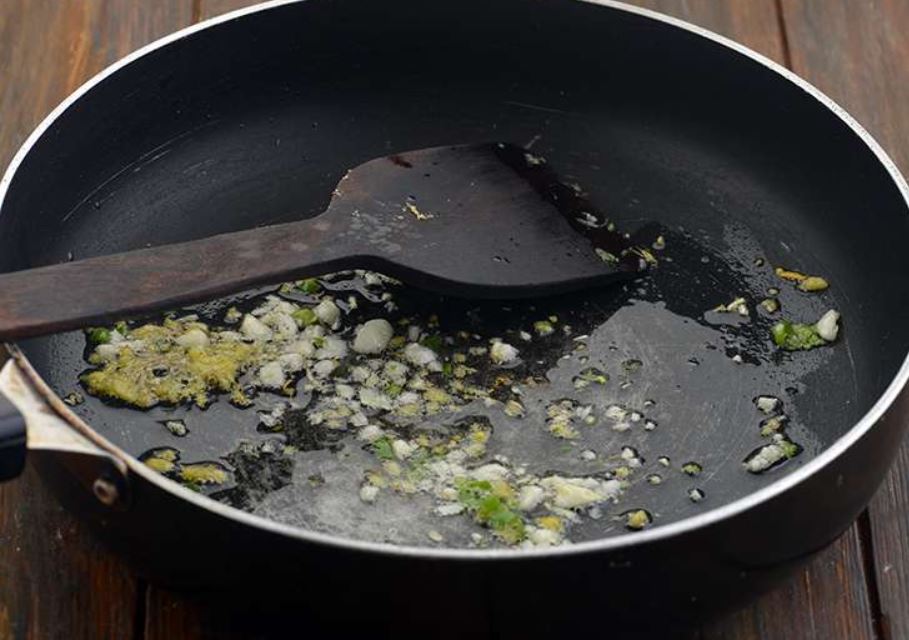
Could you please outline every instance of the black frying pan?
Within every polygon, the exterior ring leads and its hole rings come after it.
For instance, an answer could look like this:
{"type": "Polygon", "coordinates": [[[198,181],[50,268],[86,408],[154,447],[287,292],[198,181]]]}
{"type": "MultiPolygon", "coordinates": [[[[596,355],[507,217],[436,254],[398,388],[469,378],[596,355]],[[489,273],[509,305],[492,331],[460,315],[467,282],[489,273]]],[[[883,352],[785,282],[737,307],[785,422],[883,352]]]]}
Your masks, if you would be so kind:
{"type": "MultiPolygon", "coordinates": [[[[699,481],[709,500],[696,505],[669,493],[639,494],[657,516],[654,527],[634,534],[614,526],[586,532],[570,547],[526,552],[437,549],[407,539],[398,547],[297,527],[294,505],[251,515],[199,496],[159,477],[131,457],[162,442],[146,416],[88,401],[73,414],[55,395],[69,392],[82,366],[83,336],[67,334],[20,344],[4,374],[3,389],[25,412],[33,458],[68,506],[81,514],[146,576],[174,586],[273,593],[273,585],[315,616],[358,610],[371,628],[406,614],[415,627],[436,628],[441,610],[459,612],[450,627],[501,632],[609,625],[699,618],[766,589],[842,532],[865,505],[888,468],[901,434],[908,330],[902,325],[909,289],[901,276],[901,245],[907,232],[906,185],[875,142],[828,99],[766,60],[703,31],[617,4],[557,1],[426,3],[312,0],[276,4],[207,23],[149,47],[82,89],[47,120],[19,153],[0,187],[0,269],[9,270],[193,238],[317,214],[345,169],[395,150],[490,140],[530,143],[564,174],[574,176],[619,223],[632,230],[658,220],[677,249],[675,267],[662,269],[649,285],[589,293],[616,330],[634,329],[621,349],[647,352],[670,389],[689,373],[691,353],[716,330],[699,321],[704,310],[748,287],[751,296],[775,282],[752,258],[824,274],[834,285],[824,299],[793,295],[782,300],[787,313],[806,318],[834,305],[846,318],[837,347],[797,358],[761,351],[745,377],[724,367],[738,343],[701,355],[700,386],[675,403],[666,428],[632,444],[644,452],[700,461],[711,473],[699,481]],[[784,397],[797,420],[803,454],[768,475],[743,473],[741,459],[756,444],[751,389],[759,387],[784,397]],[[631,299],[664,306],[681,324],[654,323],[622,306],[631,299]]],[[[222,456],[251,432],[237,412],[211,412],[211,427],[184,445],[197,459],[222,456]]],[[[546,302],[572,314],[571,300],[546,302]]],[[[18,419],[6,408],[8,430],[15,433],[18,419]]]]}

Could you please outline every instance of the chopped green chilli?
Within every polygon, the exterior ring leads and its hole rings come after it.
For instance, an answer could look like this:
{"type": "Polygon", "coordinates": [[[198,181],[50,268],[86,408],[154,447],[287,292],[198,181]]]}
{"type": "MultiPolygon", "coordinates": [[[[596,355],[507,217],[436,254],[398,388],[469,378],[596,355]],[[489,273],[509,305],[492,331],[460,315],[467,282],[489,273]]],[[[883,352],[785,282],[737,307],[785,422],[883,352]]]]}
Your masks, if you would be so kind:
{"type": "Polygon", "coordinates": [[[819,335],[817,330],[813,325],[809,325],[782,321],[775,324],[771,330],[773,340],[776,345],[788,351],[809,350],[826,344],[826,341],[819,335]]]}

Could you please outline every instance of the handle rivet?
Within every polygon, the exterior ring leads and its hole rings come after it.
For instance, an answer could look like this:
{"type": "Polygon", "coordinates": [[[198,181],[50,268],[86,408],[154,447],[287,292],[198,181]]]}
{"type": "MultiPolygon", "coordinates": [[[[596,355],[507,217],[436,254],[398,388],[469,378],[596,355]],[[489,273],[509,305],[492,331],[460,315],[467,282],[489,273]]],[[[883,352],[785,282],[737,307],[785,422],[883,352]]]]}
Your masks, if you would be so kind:
{"type": "Polygon", "coordinates": [[[119,498],[119,491],[115,483],[108,479],[103,477],[98,477],[93,484],[93,492],[95,496],[100,502],[106,506],[111,506],[115,504],[119,498]]]}

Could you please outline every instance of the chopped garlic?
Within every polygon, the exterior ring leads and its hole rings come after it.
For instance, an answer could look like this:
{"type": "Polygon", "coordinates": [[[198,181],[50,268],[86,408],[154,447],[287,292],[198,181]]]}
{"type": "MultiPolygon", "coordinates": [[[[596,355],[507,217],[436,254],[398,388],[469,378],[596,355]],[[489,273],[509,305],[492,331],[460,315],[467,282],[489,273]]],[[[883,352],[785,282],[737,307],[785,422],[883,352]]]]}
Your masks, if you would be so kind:
{"type": "Polygon", "coordinates": [[[274,330],[274,332],[285,339],[291,339],[298,334],[299,329],[296,321],[290,314],[274,311],[267,314],[261,318],[262,322],[274,330]]]}
{"type": "Polygon", "coordinates": [[[375,389],[365,387],[360,389],[359,394],[359,400],[364,406],[389,411],[392,409],[392,402],[388,396],[375,389]]]}
{"type": "Polygon", "coordinates": [[[540,484],[546,489],[551,492],[553,505],[558,508],[569,509],[575,509],[587,506],[616,497],[621,489],[621,483],[615,480],[599,481],[593,478],[566,478],[558,476],[550,476],[541,480],[540,484]]]}
{"type": "Polygon", "coordinates": [[[297,353],[289,353],[281,355],[278,360],[285,372],[294,373],[301,371],[304,367],[304,360],[303,356],[297,353]]]}
{"type": "Polygon", "coordinates": [[[835,341],[838,335],[839,328],[838,323],[841,314],[834,310],[828,310],[818,321],[815,325],[818,335],[826,341],[831,342],[835,341]]]}
{"type": "Polygon", "coordinates": [[[519,401],[511,399],[504,403],[504,413],[510,417],[519,418],[525,416],[525,408],[519,401]]]}
{"type": "Polygon", "coordinates": [[[367,425],[360,430],[357,436],[359,440],[370,443],[374,442],[384,435],[384,431],[377,425],[367,425]]]}
{"type": "Polygon", "coordinates": [[[596,492],[589,488],[568,482],[550,483],[555,493],[554,504],[558,507],[569,509],[577,508],[593,504],[601,500],[601,496],[596,492]]]}
{"type": "Polygon", "coordinates": [[[435,513],[440,516],[446,517],[461,514],[465,509],[464,505],[456,502],[452,502],[454,503],[440,505],[435,508],[435,513]]]}
{"type": "Polygon", "coordinates": [[[497,463],[488,463],[490,464],[483,465],[471,471],[471,477],[477,480],[487,481],[504,480],[510,473],[509,469],[497,463]]]}
{"type": "Polygon", "coordinates": [[[401,439],[397,439],[392,442],[392,450],[396,458],[400,460],[404,460],[410,457],[418,447],[407,442],[407,441],[401,439]]]}
{"type": "Polygon", "coordinates": [[[114,344],[99,344],[93,353],[101,360],[106,361],[113,360],[118,357],[119,347],[114,344]]]}
{"type": "Polygon", "coordinates": [[[610,419],[615,420],[624,420],[629,412],[622,406],[613,404],[608,407],[605,412],[605,416],[610,419]]]}
{"type": "Polygon", "coordinates": [[[542,547],[559,545],[562,541],[561,534],[556,531],[540,527],[528,527],[528,540],[535,546],[542,546],[542,547]]]}
{"type": "Polygon", "coordinates": [[[246,337],[253,340],[262,341],[268,340],[272,337],[273,333],[271,329],[257,318],[250,314],[246,314],[244,317],[240,327],[240,332],[246,337]]]}
{"type": "Polygon", "coordinates": [[[417,366],[430,366],[434,364],[438,364],[436,354],[433,350],[416,343],[412,342],[405,347],[404,352],[404,356],[407,361],[417,366]]]}
{"type": "Polygon", "coordinates": [[[719,305],[713,310],[722,313],[736,313],[743,317],[748,317],[750,314],[745,298],[739,297],[725,305],[719,305]]]}
{"type": "Polygon", "coordinates": [[[771,396],[760,396],[755,399],[755,404],[759,411],[766,414],[771,414],[777,409],[780,404],[780,400],[778,398],[771,396]]]}
{"type": "Polygon", "coordinates": [[[753,455],[743,463],[745,468],[752,473],[760,473],[782,461],[794,457],[798,452],[797,446],[780,434],[774,434],[772,443],[762,447],[753,455]]]}
{"type": "Polygon", "coordinates": [[[175,340],[177,344],[185,348],[194,347],[203,347],[209,344],[209,337],[206,332],[199,328],[193,328],[177,338],[175,340]]]}
{"type": "Polygon", "coordinates": [[[489,354],[492,361],[499,365],[511,363],[517,360],[519,352],[515,347],[507,343],[499,341],[494,341],[491,346],[489,354]]]}
{"type": "Polygon", "coordinates": [[[258,379],[262,386],[273,389],[279,389],[285,385],[285,375],[284,370],[280,362],[272,361],[261,367],[258,372],[258,379]]]}
{"type": "Polygon", "coordinates": [[[527,485],[522,487],[518,496],[517,506],[522,511],[531,511],[535,509],[542,503],[545,498],[546,493],[542,488],[536,485],[527,485]]]}
{"type": "Polygon", "coordinates": [[[345,341],[339,338],[333,336],[325,337],[320,349],[315,354],[318,359],[343,359],[347,354],[347,345],[345,341]]]}
{"type": "Polygon", "coordinates": [[[319,320],[324,324],[332,328],[336,328],[340,323],[340,310],[332,299],[326,298],[321,301],[313,310],[319,320]]]}
{"type": "Polygon", "coordinates": [[[379,318],[370,320],[366,322],[357,330],[352,347],[355,352],[366,354],[377,354],[383,352],[394,334],[394,331],[391,325],[387,320],[379,318]]]}
{"type": "Polygon", "coordinates": [[[323,378],[328,376],[336,369],[338,365],[336,361],[328,359],[318,361],[312,368],[312,372],[316,377],[323,378]]]}
{"type": "Polygon", "coordinates": [[[603,261],[610,264],[618,264],[618,258],[613,254],[601,248],[597,247],[595,250],[596,255],[603,261]]]}
{"type": "Polygon", "coordinates": [[[176,437],[185,437],[189,432],[185,424],[182,420],[169,420],[165,422],[165,428],[176,437]]]}
{"type": "Polygon", "coordinates": [[[363,502],[370,503],[375,502],[379,492],[379,488],[371,484],[364,484],[360,489],[359,494],[360,498],[363,502]]]}

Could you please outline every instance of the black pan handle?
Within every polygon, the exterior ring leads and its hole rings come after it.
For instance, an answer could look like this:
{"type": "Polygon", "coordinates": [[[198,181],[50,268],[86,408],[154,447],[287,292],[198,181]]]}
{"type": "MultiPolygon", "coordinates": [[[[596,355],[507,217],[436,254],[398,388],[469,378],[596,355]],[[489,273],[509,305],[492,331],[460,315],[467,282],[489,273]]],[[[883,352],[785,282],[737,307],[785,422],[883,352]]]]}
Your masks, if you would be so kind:
{"type": "Polygon", "coordinates": [[[10,480],[20,475],[24,467],[27,447],[26,442],[26,424],[25,419],[13,403],[0,392],[0,481],[10,480]]]}

